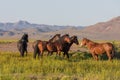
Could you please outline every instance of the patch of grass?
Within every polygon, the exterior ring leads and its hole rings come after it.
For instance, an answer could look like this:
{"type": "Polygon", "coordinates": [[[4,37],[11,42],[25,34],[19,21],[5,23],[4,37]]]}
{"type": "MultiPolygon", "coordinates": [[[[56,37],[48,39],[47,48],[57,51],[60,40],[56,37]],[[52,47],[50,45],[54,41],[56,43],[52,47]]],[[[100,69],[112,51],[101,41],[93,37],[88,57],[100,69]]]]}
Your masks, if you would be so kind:
{"type": "Polygon", "coordinates": [[[118,59],[115,59],[111,61],[104,60],[96,61],[92,58],[92,56],[87,53],[78,52],[74,53],[70,53],[70,58],[69,60],[65,58],[61,57],[55,57],[55,55],[49,56],[44,56],[43,58],[39,59],[33,59],[33,55],[30,53],[26,58],[26,56],[23,58],[19,56],[19,53],[3,52],[1,52],[0,55],[0,76],[1,80],[119,80],[120,78],[120,67],[119,69],[120,63],[118,59]]]}

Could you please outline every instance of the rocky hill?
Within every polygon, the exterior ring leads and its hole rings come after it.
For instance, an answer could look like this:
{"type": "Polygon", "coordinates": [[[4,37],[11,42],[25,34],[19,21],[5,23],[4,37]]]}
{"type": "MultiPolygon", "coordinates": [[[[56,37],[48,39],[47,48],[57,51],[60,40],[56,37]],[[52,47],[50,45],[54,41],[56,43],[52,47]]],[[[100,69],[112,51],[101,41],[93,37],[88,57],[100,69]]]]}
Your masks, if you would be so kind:
{"type": "Polygon", "coordinates": [[[82,30],[81,31],[81,32],[91,35],[91,37],[89,38],[100,39],[106,39],[110,40],[108,39],[116,40],[120,39],[119,34],[120,36],[120,16],[119,16],[117,17],[116,17],[110,20],[105,22],[101,22],[87,27],[82,30]]]}
{"type": "Polygon", "coordinates": [[[47,34],[45,33],[53,32],[61,30],[65,30],[71,28],[76,28],[80,29],[84,27],[78,26],[65,26],[51,25],[42,24],[38,24],[28,23],[30,22],[20,20],[20,21],[13,23],[7,22],[9,23],[0,23],[0,38],[17,38],[21,37],[24,33],[28,33],[31,39],[32,38],[36,38],[34,39],[39,38],[46,38],[46,36],[48,37],[52,35],[55,35],[53,34],[45,35],[47,34]]]}
{"type": "Polygon", "coordinates": [[[78,39],[82,39],[82,37],[86,37],[90,39],[103,40],[120,40],[120,30],[119,32],[120,28],[120,16],[119,16],[117,17],[116,17],[110,20],[109,21],[96,23],[96,24],[85,27],[78,26],[80,27],[72,26],[63,26],[53,25],[37,24],[33,24],[26,21],[19,21],[15,23],[0,23],[0,38],[10,38],[14,39],[15,38],[19,38],[21,37],[23,33],[27,33],[29,34],[29,38],[32,39],[50,39],[51,37],[52,36],[59,33],[60,34],[65,34],[67,33],[71,35],[72,37],[72,35],[76,35],[80,38],[78,39]]]}

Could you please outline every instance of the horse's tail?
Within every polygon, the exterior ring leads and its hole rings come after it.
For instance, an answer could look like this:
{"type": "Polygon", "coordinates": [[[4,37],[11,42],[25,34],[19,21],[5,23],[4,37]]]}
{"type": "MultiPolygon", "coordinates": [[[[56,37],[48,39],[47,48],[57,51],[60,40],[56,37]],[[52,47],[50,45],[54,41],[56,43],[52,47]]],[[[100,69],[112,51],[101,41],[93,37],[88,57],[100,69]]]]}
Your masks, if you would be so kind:
{"type": "Polygon", "coordinates": [[[33,58],[36,58],[36,55],[40,53],[39,52],[38,44],[40,40],[36,40],[38,41],[35,41],[33,45],[34,53],[33,58]]]}
{"type": "Polygon", "coordinates": [[[20,52],[20,47],[21,45],[19,40],[17,43],[17,48],[20,52]]]}
{"type": "Polygon", "coordinates": [[[112,58],[115,57],[115,52],[116,54],[115,47],[113,46],[111,57],[112,55],[112,58]]]}

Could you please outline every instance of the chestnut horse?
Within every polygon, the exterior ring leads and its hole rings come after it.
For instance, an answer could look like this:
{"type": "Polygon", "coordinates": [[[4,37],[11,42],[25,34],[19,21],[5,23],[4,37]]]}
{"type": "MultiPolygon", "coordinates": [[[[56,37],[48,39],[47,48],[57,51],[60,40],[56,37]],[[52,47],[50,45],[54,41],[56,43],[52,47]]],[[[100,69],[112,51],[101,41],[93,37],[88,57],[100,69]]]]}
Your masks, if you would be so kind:
{"type": "Polygon", "coordinates": [[[68,52],[70,49],[70,48],[74,42],[76,45],[79,45],[79,42],[77,36],[73,36],[71,37],[70,38],[71,42],[69,44],[65,44],[65,45],[62,51],[65,53],[63,55],[65,56],[66,54],[68,59],[69,57],[68,52]]]}
{"type": "Polygon", "coordinates": [[[115,53],[115,50],[113,44],[108,42],[104,43],[97,43],[90,40],[86,38],[83,38],[81,43],[80,46],[84,46],[87,45],[87,47],[92,55],[94,59],[98,60],[98,54],[102,54],[106,53],[110,61],[112,59],[115,53]]]}
{"type": "Polygon", "coordinates": [[[56,34],[55,36],[48,41],[36,40],[33,44],[34,54],[34,58],[36,58],[37,53],[39,58],[41,52],[43,55],[43,53],[46,49],[47,51],[47,43],[50,42],[54,42],[60,38],[60,34],[56,34]],[[39,45],[39,49],[38,47],[39,45]]]}
{"type": "MultiPolygon", "coordinates": [[[[65,47],[66,49],[65,45],[66,47],[66,44],[70,44],[71,42],[71,41],[68,34],[64,34],[66,35],[63,35],[60,39],[56,41],[51,43],[52,42],[48,42],[47,47],[47,48],[50,54],[51,53],[52,54],[54,52],[58,52],[56,53],[60,55],[60,52],[64,50],[65,47]]],[[[69,56],[68,57],[69,59],[69,56]]]]}

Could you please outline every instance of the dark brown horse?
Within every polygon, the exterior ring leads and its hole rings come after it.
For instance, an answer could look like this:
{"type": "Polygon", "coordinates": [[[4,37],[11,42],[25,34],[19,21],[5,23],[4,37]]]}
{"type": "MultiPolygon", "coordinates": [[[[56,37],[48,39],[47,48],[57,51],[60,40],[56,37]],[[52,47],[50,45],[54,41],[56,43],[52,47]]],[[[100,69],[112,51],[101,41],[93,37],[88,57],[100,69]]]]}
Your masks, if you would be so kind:
{"type": "Polygon", "coordinates": [[[98,60],[98,54],[101,54],[106,53],[110,61],[112,59],[115,53],[114,47],[112,43],[106,42],[108,43],[97,43],[90,40],[86,38],[83,38],[83,39],[80,46],[84,46],[87,45],[87,47],[92,55],[94,59],[98,60]]]}
{"type": "Polygon", "coordinates": [[[77,36],[73,36],[71,37],[70,38],[71,42],[66,44],[65,45],[62,51],[65,53],[63,55],[65,56],[66,54],[68,59],[69,57],[68,51],[70,50],[70,48],[74,42],[76,45],[79,45],[79,42],[77,36]]]}
{"type": "MultiPolygon", "coordinates": [[[[51,53],[52,54],[54,52],[58,52],[56,53],[60,55],[60,52],[64,50],[65,47],[66,49],[65,45],[66,47],[66,44],[70,44],[71,42],[71,41],[68,34],[64,34],[66,35],[63,35],[60,39],[56,41],[51,43],[52,42],[48,42],[47,47],[47,48],[50,54],[51,53]]],[[[68,56],[68,58],[69,58],[69,57],[68,56]]]]}
{"type": "Polygon", "coordinates": [[[26,52],[26,57],[28,52],[27,49],[28,38],[28,34],[25,33],[22,37],[17,43],[17,47],[19,51],[21,56],[24,57],[24,53],[26,52]]]}
{"type": "Polygon", "coordinates": [[[34,58],[36,58],[37,53],[39,58],[41,52],[41,55],[43,55],[43,53],[46,49],[47,51],[47,43],[50,42],[54,42],[60,38],[60,34],[56,34],[55,36],[48,41],[46,41],[38,40],[33,43],[34,54],[34,58]],[[39,47],[38,48],[38,46],[39,46],[39,47]]]}

